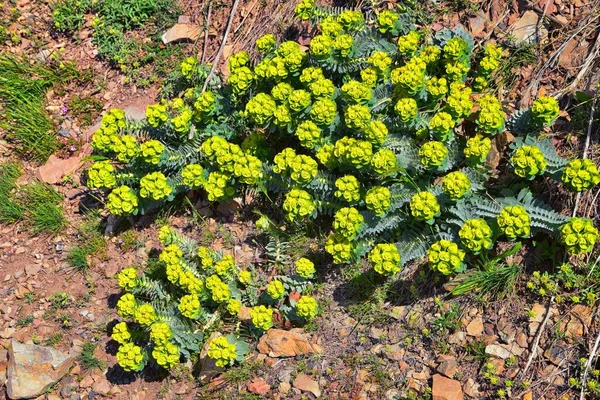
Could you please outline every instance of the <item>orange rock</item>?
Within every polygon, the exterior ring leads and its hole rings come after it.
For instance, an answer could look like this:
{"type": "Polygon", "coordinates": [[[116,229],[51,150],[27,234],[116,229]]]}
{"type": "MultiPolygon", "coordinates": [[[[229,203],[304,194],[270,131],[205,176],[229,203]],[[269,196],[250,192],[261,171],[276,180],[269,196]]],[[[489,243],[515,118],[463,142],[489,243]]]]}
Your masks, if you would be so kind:
{"type": "Polygon", "coordinates": [[[432,392],[433,396],[433,400],[463,400],[464,398],[462,389],[461,385],[459,381],[447,378],[440,374],[437,374],[433,376],[432,392]]]}
{"type": "Polygon", "coordinates": [[[259,343],[257,347],[258,351],[271,357],[291,357],[306,354],[311,354],[315,352],[315,350],[309,341],[308,337],[302,333],[302,329],[294,329],[289,331],[278,329],[270,329],[267,333],[260,338],[259,343]]]}
{"type": "Polygon", "coordinates": [[[256,394],[260,395],[264,395],[269,392],[270,388],[270,384],[269,386],[264,380],[260,379],[254,379],[253,381],[249,383],[247,387],[250,392],[256,394]]]}

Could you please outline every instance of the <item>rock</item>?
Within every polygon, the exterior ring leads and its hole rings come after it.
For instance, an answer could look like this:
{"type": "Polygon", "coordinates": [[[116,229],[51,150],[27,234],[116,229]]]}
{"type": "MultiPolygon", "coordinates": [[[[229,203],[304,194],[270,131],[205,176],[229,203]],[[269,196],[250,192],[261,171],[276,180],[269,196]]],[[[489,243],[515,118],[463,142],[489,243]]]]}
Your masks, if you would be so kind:
{"type": "Polygon", "coordinates": [[[6,383],[6,378],[8,363],[8,354],[7,350],[1,349],[0,352],[0,386],[4,386],[6,383]]]}
{"type": "Polygon", "coordinates": [[[533,400],[533,396],[531,391],[527,391],[529,392],[524,393],[522,397],[522,400],[533,400]]]}
{"type": "Polygon", "coordinates": [[[309,343],[307,335],[302,334],[302,329],[293,329],[289,331],[278,329],[270,329],[267,333],[260,338],[257,348],[260,353],[266,354],[270,357],[293,357],[298,355],[311,354],[315,352],[314,347],[309,343]]]}
{"type": "MultiPolygon", "coordinates": [[[[543,304],[536,303],[532,308],[533,315],[529,318],[529,335],[535,335],[538,328],[544,319],[547,311],[547,309],[543,304]]],[[[551,308],[550,311],[550,319],[557,311],[551,308]]]]}
{"type": "Polygon", "coordinates": [[[390,316],[397,320],[401,320],[405,318],[409,311],[409,308],[406,306],[397,306],[393,307],[390,313],[390,316]]]}
{"type": "Polygon", "coordinates": [[[92,389],[95,392],[104,396],[106,396],[110,393],[111,389],[111,385],[109,381],[105,379],[101,379],[93,384],[92,389]]]}
{"type": "Polygon", "coordinates": [[[473,16],[469,18],[469,24],[470,30],[473,36],[477,38],[481,38],[484,36],[484,32],[487,19],[485,15],[480,11],[473,16]]]}
{"type": "Polygon", "coordinates": [[[486,346],[485,351],[488,355],[503,359],[510,357],[512,355],[519,356],[525,351],[515,343],[510,345],[502,344],[490,344],[486,346]]]}
{"type": "Polygon", "coordinates": [[[269,386],[264,380],[260,379],[255,379],[249,383],[247,387],[248,390],[252,393],[265,396],[264,395],[269,392],[270,388],[270,384],[269,386]]]}
{"type": "Polygon", "coordinates": [[[433,400],[463,400],[463,392],[459,381],[447,378],[439,374],[433,376],[432,390],[433,400]]]}
{"type": "Polygon", "coordinates": [[[385,333],[383,329],[378,328],[371,326],[369,332],[369,337],[374,340],[377,341],[381,340],[382,337],[384,337],[385,333]]]}
{"type": "Polygon", "coordinates": [[[544,356],[554,364],[558,366],[566,360],[568,359],[569,355],[569,348],[566,343],[562,342],[555,342],[544,352],[544,356]]]}
{"type": "Polygon", "coordinates": [[[466,336],[465,332],[459,331],[458,331],[448,337],[448,343],[451,344],[461,345],[465,343],[466,341],[466,336]]]}
{"type": "Polygon", "coordinates": [[[281,382],[279,385],[279,394],[283,396],[286,396],[287,394],[291,389],[291,385],[287,382],[281,382]]]}
{"type": "Polygon", "coordinates": [[[321,396],[321,391],[318,382],[312,379],[308,376],[304,374],[300,374],[293,380],[293,386],[298,389],[302,391],[309,392],[315,395],[317,398],[321,396]]]}
{"type": "Polygon", "coordinates": [[[458,366],[457,361],[453,358],[441,361],[436,370],[440,373],[450,378],[454,377],[455,375],[458,371],[458,366]]]}
{"type": "Polygon", "coordinates": [[[395,400],[400,398],[400,391],[396,389],[389,389],[385,394],[385,399],[388,400],[395,400]]]}
{"type": "Polygon", "coordinates": [[[468,336],[472,336],[477,337],[483,334],[483,321],[481,316],[477,316],[468,324],[466,328],[468,336]]]}
{"type": "Polygon", "coordinates": [[[185,40],[195,41],[199,36],[202,30],[200,26],[184,23],[177,23],[162,35],[162,40],[164,44],[167,44],[178,41],[185,40]]]}
{"type": "Polygon", "coordinates": [[[35,174],[37,178],[49,184],[55,184],[61,182],[63,177],[75,173],[83,164],[82,159],[90,154],[92,150],[90,144],[84,144],[81,149],[80,153],[76,156],[65,159],[61,159],[53,155],[50,156],[46,163],[38,168],[35,174]]]}
{"type": "Polygon", "coordinates": [[[127,120],[134,121],[142,121],[146,119],[146,115],[145,112],[146,108],[142,106],[134,105],[129,105],[124,108],[125,116],[127,120]]]}
{"type": "Polygon", "coordinates": [[[508,32],[510,34],[519,42],[524,42],[528,44],[531,44],[545,41],[548,35],[548,30],[541,25],[538,30],[539,15],[534,10],[528,10],[512,25],[508,32]]]}
{"type": "Polygon", "coordinates": [[[465,384],[464,387],[464,392],[468,397],[479,399],[480,397],[479,388],[479,384],[476,382],[471,378],[469,378],[465,384]]]}
{"type": "Polygon", "coordinates": [[[520,332],[516,337],[516,341],[519,346],[523,348],[527,348],[528,346],[528,340],[527,342],[528,337],[522,332],[520,332]]]}
{"type": "Polygon", "coordinates": [[[577,339],[582,337],[586,331],[587,327],[591,326],[592,318],[592,312],[590,307],[578,304],[573,307],[568,322],[561,322],[560,327],[565,333],[566,338],[568,338],[570,342],[573,342],[577,339]]]}
{"type": "Polygon", "coordinates": [[[12,338],[9,348],[9,361],[6,387],[8,396],[12,399],[25,399],[37,397],[44,393],[47,388],[53,385],[61,379],[68,372],[76,357],[73,353],[66,354],[54,349],[50,347],[39,346],[34,344],[23,344],[12,338]]]}
{"type": "Polygon", "coordinates": [[[31,264],[25,267],[25,271],[26,275],[31,276],[37,275],[41,269],[41,265],[39,264],[31,264]]]}

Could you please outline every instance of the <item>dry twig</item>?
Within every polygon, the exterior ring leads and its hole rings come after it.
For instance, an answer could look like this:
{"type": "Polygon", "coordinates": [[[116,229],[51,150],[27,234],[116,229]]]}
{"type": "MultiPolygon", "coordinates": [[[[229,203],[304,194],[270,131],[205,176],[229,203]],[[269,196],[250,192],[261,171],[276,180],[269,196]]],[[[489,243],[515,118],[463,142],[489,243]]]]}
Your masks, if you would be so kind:
{"type": "MultiPolygon", "coordinates": [[[[584,160],[587,156],[589,148],[590,143],[594,117],[597,98],[597,92],[592,103],[588,125],[586,138],[583,155],[584,160]]],[[[574,209],[572,214],[572,218],[576,216],[581,198],[581,192],[577,192],[576,199],[574,209]]]]}
{"type": "Polygon", "coordinates": [[[551,312],[551,307],[554,300],[554,296],[552,296],[548,302],[548,306],[545,317],[543,321],[540,325],[535,339],[532,348],[531,353],[528,360],[526,365],[521,374],[521,379],[524,378],[531,364],[537,353],[541,336],[549,319],[551,312]]]}
{"type": "Polygon", "coordinates": [[[205,63],[206,52],[208,43],[209,33],[210,22],[212,10],[212,1],[211,1],[208,6],[207,16],[205,26],[205,31],[203,47],[202,55],[201,59],[201,63],[205,63]]]}
{"type": "Polygon", "coordinates": [[[580,400],[584,400],[585,398],[585,391],[588,373],[594,358],[595,358],[598,347],[600,343],[600,332],[597,337],[594,345],[586,364],[583,376],[582,381],[580,396],[580,400]]]}

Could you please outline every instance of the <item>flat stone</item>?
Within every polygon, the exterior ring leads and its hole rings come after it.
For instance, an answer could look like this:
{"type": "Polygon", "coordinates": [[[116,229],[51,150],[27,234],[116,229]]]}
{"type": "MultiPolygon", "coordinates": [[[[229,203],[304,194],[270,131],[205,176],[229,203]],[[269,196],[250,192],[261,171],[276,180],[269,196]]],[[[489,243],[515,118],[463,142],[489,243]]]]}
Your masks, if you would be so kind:
{"type": "Polygon", "coordinates": [[[46,183],[51,184],[55,184],[61,182],[63,177],[75,173],[83,164],[82,158],[90,155],[92,150],[89,144],[84,144],[81,149],[80,153],[76,156],[65,159],[61,159],[53,155],[49,157],[46,163],[38,168],[35,173],[36,177],[46,183]]]}
{"type": "Polygon", "coordinates": [[[433,377],[432,390],[433,400],[463,400],[464,398],[462,389],[459,381],[447,378],[439,374],[435,374],[433,377]]]}
{"type": "Polygon", "coordinates": [[[319,383],[309,377],[305,374],[300,374],[293,380],[293,386],[298,389],[302,391],[309,392],[315,395],[317,398],[321,396],[321,391],[319,387],[319,383]]]}
{"type": "Polygon", "coordinates": [[[200,26],[184,23],[177,23],[172,27],[165,32],[162,36],[162,40],[164,44],[168,44],[174,42],[181,41],[185,40],[194,41],[198,38],[202,30],[200,26]]]}
{"type": "Polygon", "coordinates": [[[544,356],[554,364],[558,366],[563,362],[568,359],[569,353],[569,348],[567,344],[563,342],[555,342],[544,352],[544,356]]]}
{"type": "Polygon", "coordinates": [[[471,378],[469,378],[465,384],[464,387],[464,393],[468,396],[472,398],[478,399],[480,398],[479,385],[476,381],[471,378]]]}
{"type": "Polygon", "coordinates": [[[288,331],[277,329],[271,329],[260,338],[257,348],[260,353],[266,354],[270,357],[293,357],[298,355],[311,354],[316,352],[311,344],[307,335],[305,335],[301,329],[295,329],[288,331]]]}
{"type": "Polygon", "coordinates": [[[105,379],[101,379],[93,384],[92,389],[95,392],[104,396],[107,396],[111,391],[111,385],[109,381],[105,379]]]}
{"type": "Polygon", "coordinates": [[[436,370],[440,373],[450,378],[454,377],[458,371],[458,364],[456,360],[454,359],[450,359],[442,361],[441,361],[436,370]]]}
{"type": "Polygon", "coordinates": [[[255,394],[264,396],[268,393],[270,389],[270,385],[267,384],[265,380],[261,379],[254,379],[254,380],[250,382],[247,386],[247,388],[250,392],[255,394]]]}
{"type": "Polygon", "coordinates": [[[23,344],[12,338],[9,347],[9,359],[6,388],[8,397],[12,399],[27,399],[37,397],[44,393],[47,388],[53,385],[66,375],[75,360],[76,355],[72,353],[66,354],[50,347],[40,346],[33,344],[23,344]]]}
{"type": "Polygon", "coordinates": [[[546,41],[548,34],[548,30],[541,25],[538,31],[538,24],[540,16],[534,10],[528,10],[513,24],[508,32],[510,34],[519,42],[524,42],[530,44],[546,41]]]}
{"type": "Polygon", "coordinates": [[[472,336],[477,337],[483,334],[483,321],[481,316],[477,316],[468,324],[466,328],[467,332],[468,335],[472,336]]]}
{"type": "Polygon", "coordinates": [[[493,356],[498,358],[505,359],[512,355],[519,356],[525,351],[515,343],[511,345],[501,344],[489,344],[485,349],[486,354],[493,356]]]}

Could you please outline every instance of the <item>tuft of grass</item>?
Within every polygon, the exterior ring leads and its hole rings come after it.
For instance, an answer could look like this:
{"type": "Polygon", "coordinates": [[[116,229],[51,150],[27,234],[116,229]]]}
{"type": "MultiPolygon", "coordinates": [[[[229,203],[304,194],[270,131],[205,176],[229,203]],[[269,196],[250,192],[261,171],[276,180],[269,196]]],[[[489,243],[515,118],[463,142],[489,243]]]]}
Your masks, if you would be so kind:
{"type": "Polygon", "coordinates": [[[14,149],[17,155],[38,162],[43,162],[59,147],[59,143],[54,133],[55,126],[45,109],[46,92],[55,85],[72,78],[76,73],[74,69],[66,66],[61,67],[55,67],[55,63],[32,63],[26,59],[3,53],[0,57],[0,106],[3,110],[3,117],[0,121],[0,129],[4,131],[8,140],[14,144],[14,149]]]}
{"type": "Polygon", "coordinates": [[[76,118],[77,118],[81,125],[84,127],[90,126],[95,119],[99,116],[103,108],[102,102],[92,97],[73,97],[70,101],[68,106],[71,114],[76,118]]]}
{"type": "Polygon", "coordinates": [[[80,225],[78,229],[79,233],[79,244],[69,250],[66,259],[68,264],[74,271],[86,274],[90,267],[89,260],[90,256],[99,255],[106,251],[107,243],[101,228],[101,219],[98,211],[91,211],[86,214],[85,220],[80,225]]]}
{"type": "Polygon", "coordinates": [[[33,323],[34,318],[31,315],[17,320],[16,325],[17,327],[21,328],[29,325],[33,323]]]}
{"type": "Polygon", "coordinates": [[[88,271],[90,266],[88,261],[88,257],[90,253],[88,246],[84,245],[77,245],[69,250],[67,254],[66,260],[68,264],[74,271],[83,273],[85,275],[88,271]]]}
{"type": "Polygon", "coordinates": [[[90,342],[84,342],[82,345],[82,349],[81,353],[78,358],[80,365],[83,370],[104,369],[105,364],[95,356],[95,352],[98,345],[90,342]]]}
{"type": "Polygon", "coordinates": [[[0,163],[0,223],[14,223],[22,219],[34,234],[45,233],[56,234],[66,227],[67,221],[62,210],[62,196],[51,186],[38,181],[17,187],[16,182],[21,174],[20,164],[12,162],[0,163]]]}

